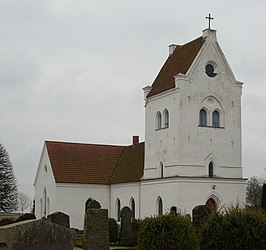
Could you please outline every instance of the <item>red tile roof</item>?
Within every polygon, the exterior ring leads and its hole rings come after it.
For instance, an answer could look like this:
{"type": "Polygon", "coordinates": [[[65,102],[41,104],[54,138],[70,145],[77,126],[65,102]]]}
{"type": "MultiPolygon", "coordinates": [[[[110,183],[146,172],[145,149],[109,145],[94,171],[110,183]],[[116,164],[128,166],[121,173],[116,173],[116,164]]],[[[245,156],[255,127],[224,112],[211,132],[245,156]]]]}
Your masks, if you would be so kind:
{"type": "Polygon", "coordinates": [[[205,38],[202,36],[194,40],[181,46],[176,47],[172,54],[170,54],[153,83],[151,91],[148,93],[147,98],[157,94],[172,88],[175,88],[175,81],[174,76],[179,73],[186,74],[205,41],[205,38]]]}
{"type": "Polygon", "coordinates": [[[124,146],[102,145],[95,144],[75,143],[61,142],[47,141],[45,142],[56,183],[68,183],[91,184],[102,184],[117,183],[137,181],[142,177],[144,165],[144,143],[141,143],[134,146],[124,146]]]}

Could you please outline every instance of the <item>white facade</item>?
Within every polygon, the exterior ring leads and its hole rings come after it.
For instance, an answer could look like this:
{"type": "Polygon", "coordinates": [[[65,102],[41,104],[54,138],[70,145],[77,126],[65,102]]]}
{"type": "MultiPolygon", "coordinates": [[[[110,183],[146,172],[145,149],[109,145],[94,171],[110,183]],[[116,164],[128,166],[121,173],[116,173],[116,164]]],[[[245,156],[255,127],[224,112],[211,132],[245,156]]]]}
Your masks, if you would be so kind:
{"type": "MultiPolygon", "coordinates": [[[[218,207],[245,202],[245,184],[246,180],[242,178],[241,147],[241,102],[242,84],[236,80],[217,42],[215,31],[209,29],[202,32],[206,40],[186,74],[179,74],[175,76],[175,88],[157,94],[145,99],[145,152],[144,177],[138,182],[108,185],[78,184],[60,184],[55,182],[47,151],[44,146],[35,181],[35,194],[36,214],[37,218],[56,211],[61,211],[70,215],[71,227],[82,229],[86,200],[91,197],[99,201],[103,208],[107,208],[110,217],[117,218],[119,208],[126,206],[132,207],[135,203],[135,218],[141,218],[159,213],[160,206],[166,213],[173,205],[185,212],[191,214],[194,207],[200,204],[205,204],[211,197],[218,207]],[[206,64],[213,67],[210,71],[214,76],[206,75],[206,64]],[[201,109],[205,116],[201,115],[201,109]],[[160,197],[162,203],[159,205],[160,197]]],[[[146,87],[145,96],[152,87],[146,87]]],[[[171,46],[171,53],[176,46],[171,46]]]]}

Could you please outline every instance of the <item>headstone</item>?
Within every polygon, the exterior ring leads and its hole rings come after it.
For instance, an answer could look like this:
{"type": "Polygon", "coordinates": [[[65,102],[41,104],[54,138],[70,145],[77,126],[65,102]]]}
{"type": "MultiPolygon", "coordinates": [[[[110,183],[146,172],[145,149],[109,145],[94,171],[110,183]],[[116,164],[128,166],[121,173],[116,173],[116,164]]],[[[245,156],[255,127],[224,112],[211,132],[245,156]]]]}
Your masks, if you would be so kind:
{"type": "Polygon", "coordinates": [[[67,228],[54,223],[44,218],[43,218],[39,220],[29,220],[16,223],[0,227],[0,249],[17,250],[53,250],[73,250],[75,243],[75,230],[67,228]]]}
{"type": "Polygon", "coordinates": [[[127,246],[131,246],[135,244],[134,238],[135,238],[133,233],[132,230],[132,212],[130,208],[126,206],[122,208],[120,212],[121,226],[119,237],[119,242],[124,245],[127,246]]]}
{"type": "Polygon", "coordinates": [[[208,206],[204,205],[198,205],[192,210],[193,224],[197,227],[199,227],[205,223],[208,218],[211,214],[211,210],[208,206]]]}
{"type": "Polygon", "coordinates": [[[103,250],[109,250],[109,233],[108,214],[108,210],[106,209],[100,209],[100,203],[95,200],[92,199],[88,204],[86,202],[86,212],[84,222],[84,229],[85,239],[83,249],[86,250],[94,250],[98,249],[103,250]]]}
{"type": "Polygon", "coordinates": [[[101,207],[100,203],[99,202],[95,200],[92,200],[88,203],[87,208],[88,209],[100,209],[101,207]]]}
{"type": "Polygon", "coordinates": [[[191,215],[190,214],[186,214],[185,218],[191,222],[191,215]]]}
{"type": "Polygon", "coordinates": [[[91,197],[86,201],[85,206],[85,212],[87,208],[89,203],[93,200],[91,197]]]}
{"type": "Polygon", "coordinates": [[[176,206],[172,206],[170,209],[170,213],[176,216],[177,216],[177,207],[176,206]]]}
{"type": "Polygon", "coordinates": [[[52,222],[65,227],[70,228],[69,216],[68,215],[61,212],[57,212],[53,213],[47,216],[47,219],[52,222]]]}

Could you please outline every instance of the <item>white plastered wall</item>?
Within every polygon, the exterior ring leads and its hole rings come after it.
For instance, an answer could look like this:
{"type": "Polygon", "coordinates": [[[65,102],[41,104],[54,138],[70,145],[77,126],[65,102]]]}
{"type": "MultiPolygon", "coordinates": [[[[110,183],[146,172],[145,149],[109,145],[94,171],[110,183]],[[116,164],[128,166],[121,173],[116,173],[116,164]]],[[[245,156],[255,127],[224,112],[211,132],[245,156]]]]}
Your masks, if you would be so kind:
{"type": "Polygon", "coordinates": [[[47,215],[56,209],[55,203],[56,201],[56,190],[55,181],[51,167],[48,155],[46,146],[44,145],[42,152],[34,183],[35,191],[35,214],[36,218],[40,218],[47,215]],[[44,194],[45,192],[45,191],[46,189],[46,198],[44,194]],[[45,205],[46,203],[46,207],[45,209],[45,205]],[[46,215],[45,213],[46,210],[46,215]]]}

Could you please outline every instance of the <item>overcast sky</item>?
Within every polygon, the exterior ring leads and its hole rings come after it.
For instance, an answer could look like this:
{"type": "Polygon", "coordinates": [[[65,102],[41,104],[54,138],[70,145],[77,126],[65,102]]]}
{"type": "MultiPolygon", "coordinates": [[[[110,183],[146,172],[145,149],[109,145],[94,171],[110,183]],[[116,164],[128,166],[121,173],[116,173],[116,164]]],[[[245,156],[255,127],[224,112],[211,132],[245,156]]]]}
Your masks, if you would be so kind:
{"type": "Polygon", "coordinates": [[[168,45],[172,43],[183,44],[202,35],[202,30],[208,27],[206,17],[210,12],[214,18],[212,28],[217,30],[218,41],[237,79],[244,82],[242,99],[243,155],[244,176],[263,175],[266,167],[266,71],[266,0],[245,1],[241,0],[206,1],[152,0],[0,0],[0,103],[1,107],[0,126],[0,141],[9,153],[20,190],[34,197],[33,184],[44,140],[53,140],[111,144],[130,144],[132,135],[140,135],[140,140],[144,141],[144,105],[142,88],[152,83],[168,55],[168,45]]]}

